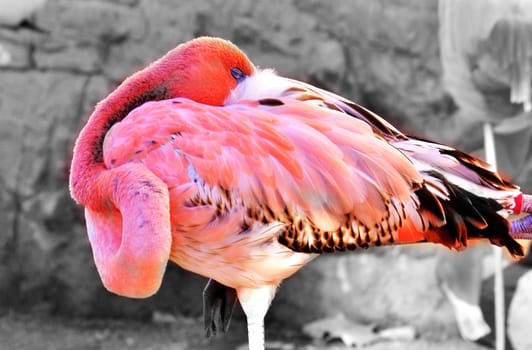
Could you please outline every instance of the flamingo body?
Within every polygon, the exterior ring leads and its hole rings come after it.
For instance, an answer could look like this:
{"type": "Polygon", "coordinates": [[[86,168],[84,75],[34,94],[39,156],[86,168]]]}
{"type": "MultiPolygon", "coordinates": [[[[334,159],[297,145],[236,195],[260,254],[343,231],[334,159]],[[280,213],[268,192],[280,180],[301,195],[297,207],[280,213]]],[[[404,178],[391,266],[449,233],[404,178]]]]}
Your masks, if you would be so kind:
{"type": "Polygon", "coordinates": [[[112,127],[104,141],[104,162],[110,170],[132,162],[142,162],[169,187],[172,234],[171,260],[192,271],[213,278],[231,287],[255,287],[265,284],[276,284],[296,271],[314,256],[297,252],[317,252],[322,249],[341,250],[391,242],[397,239],[397,234],[390,227],[400,227],[400,221],[406,220],[406,212],[416,212],[416,205],[411,193],[411,184],[423,181],[406,157],[382,140],[375,137],[367,124],[334,111],[318,114],[319,107],[302,105],[279,99],[282,104],[271,106],[260,101],[249,101],[224,107],[203,106],[189,100],[180,98],[159,102],[147,103],[131,112],[126,119],[112,127]],[[373,179],[358,171],[363,166],[379,174],[373,179]],[[381,231],[370,230],[366,234],[362,228],[383,225],[381,231]],[[319,153],[315,148],[312,140],[320,140],[319,153]],[[401,206],[406,208],[404,213],[397,212],[401,206]]]}
{"type": "Polygon", "coordinates": [[[469,239],[484,238],[497,245],[504,246],[514,255],[522,255],[521,247],[509,234],[510,226],[502,212],[509,210],[521,192],[517,187],[502,179],[481,161],[449,147],[409,137],[372,112],[346,99],[303,83],[280,77],[270,70],[257,70],[240,50],[221,39],[201,38],[180,46],[144,70],[132,76],[97,107],[76,143],[71,175],[72,196],[86,208],[87,226],[96,264],[105,287],[118,294],[143,298],[157,292],[167,260],[171,260],[184,268],[234,288],[248,318],[250,349],[263,349],[263,318],[279,284],[320,253],[382,245],[423,242],[441,243],[452,249],[463,249],[469,239]]]}

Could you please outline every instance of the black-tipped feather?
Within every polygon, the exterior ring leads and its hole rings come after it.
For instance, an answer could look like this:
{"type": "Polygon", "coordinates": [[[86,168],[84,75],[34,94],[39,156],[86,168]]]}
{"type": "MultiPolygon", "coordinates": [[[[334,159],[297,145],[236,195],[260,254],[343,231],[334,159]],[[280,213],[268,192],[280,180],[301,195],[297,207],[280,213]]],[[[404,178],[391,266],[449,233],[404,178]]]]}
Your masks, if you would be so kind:
{"type": "Polygon", "coordinates": [[[507,181],[494,172],[486,162],[455,149],[426,140],[404,134],[384,119],[371,111],[353,102],[326,91],[300,83],[294,82],[295,86],[285,91],[287,94],[301,101],[314,100],[322,100],[324,108],[340,111],[370,125],[376,136],[398,146],[403,142],[407,142],[406,154],[412,146],[415,153],[410,155],[413,159],[433,166],[436,171],[427,172],[428,177],[438,178],[445,188],[443,192],[438,193],[431,191],[430,186],[425,186],[419,189],[413,189],[418,197],[420,204],[419,213],[428,223],[430,228],[425,237],[427,241],[438,242],[457,249],[467,246],[467,240],[473,238],[486,238],[496,245],[505,246],[511,254],[518,256],[523,255],[522,248],[509,234],[509,222],[497,212],[503,208],[496,200],[478,196],[448,181],[445,176],[437,171],[439,164],[437,158],[433,165],[430,159],[426,159],[427,154],[423,152],[423,143],[427,143],[426,147],[435,149],[441,157],[452,157],[458,162],[440,170],[446,172],[475,184],[496,190],[507,191],[517,191],[518,187],[507,181]],[[415,152],[415,143],[421,143],[419,156],[415,152]],[[448,199],[444,199],[445,193],[449,193],[448,199]],[[413,144],[407,144],[411,140],[413,144]]]}
{"type": "Polygon", "coordinates": [[[434,225],[440,226],[445,224],[446,220],[444,209],[440,200],[425,186],[424,186],[419,189],[415,191],[420,203],[420,209],[425,217],[430,216],[431,218],[430,222],[434,225]]]}
{"type": "Polygon", "coordinates": [[[521,245],[512,238],[509,233],[510,226],[508,221],[497,212],[504,208],[496,201],[492,199],[478,196],[455,185],[449,182],[442,176],[435,172],[431,172],[429,176],[439,178],[449,191],[449,200],[441,200],[445,214],[446,220],[446,224],[441,227],[432,229],[439,234],[441,239],[454,247],[456,242],[460,246],[466,246],[467,239],[482,238],[489,239],[491,243],[507,248],[510,254],[517,256],[523,256],[523,251],[521,245]]]}
{"type": "Polygon", "coordinates": [[[444,149],[440,149],[440,153],[452,156],[456,159],[463,165],[477,174],[480,178],[484,184],[500,190],[512,190],[516,189],[516,186],[508,181],[499,176],[496,172],[493,172],[488,164],[481,160],[477,158],[458,150],[454,149],[444,149]]]}

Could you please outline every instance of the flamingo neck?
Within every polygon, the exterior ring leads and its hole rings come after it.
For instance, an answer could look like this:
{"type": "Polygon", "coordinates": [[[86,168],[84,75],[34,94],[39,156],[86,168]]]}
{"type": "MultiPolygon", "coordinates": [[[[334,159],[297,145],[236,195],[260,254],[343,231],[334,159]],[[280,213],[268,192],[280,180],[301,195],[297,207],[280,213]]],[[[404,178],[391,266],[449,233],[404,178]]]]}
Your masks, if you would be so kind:
{"type": "Polygon", "coordinates": [[[112,93],[97,105],[87,123],[81,131],[74,148],[70,177],[70,187],[72,195],[80,204],[89,204],[89,200],[93,202],[96,189],[92,188],[96,178],[105,169],[103,155],[103,142],[106,134],[113,125],[125,118],[130,111],[148,101],[159,100],[171,97],[165,82],[153,75],[156,71],[146,69],[127,79],[112,93]]]}
{"type": "MultiPolygon", "coordinates": [[[[146,102],[178,97],[185,97],[200,103],[215,105],[222,105],[230,90],[236,86],[236,81],[229,75],[218,75],[224,68],[212,62],[214,58],[208,51],[227,49],[227,45],[219,42],[204,38],[191,41],[187,44],[180,45],[144,69],[127,78],[118,88],[96,106],[95,110],[80,133],[74,149],[70,178],[71,195],[81,204],[86,205],[94,201],[96,188],[94,188],[95,180],[105,168],[103,156],[103,142],[106,134],[113,125],[127,116],[130,111],[146,102]],[[206,47],[197,48],[202,43],[208,42],[206,47]]],[[[231,56],[230,49],[226,55],[231,56]]]]}

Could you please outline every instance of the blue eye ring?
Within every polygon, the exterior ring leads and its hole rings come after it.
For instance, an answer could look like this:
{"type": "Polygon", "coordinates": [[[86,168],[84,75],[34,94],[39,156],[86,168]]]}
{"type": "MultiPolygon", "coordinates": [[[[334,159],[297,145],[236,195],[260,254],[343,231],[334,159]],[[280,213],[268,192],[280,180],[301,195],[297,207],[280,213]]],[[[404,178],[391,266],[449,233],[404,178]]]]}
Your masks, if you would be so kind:
{"type": "Polygon", "coordinates": [[[247,76],[246,75],[240,68],[234,67],[233,69],[232,67],[230,72],[232,76],[237,82],[238,83],[242,82],[247,76]]]}

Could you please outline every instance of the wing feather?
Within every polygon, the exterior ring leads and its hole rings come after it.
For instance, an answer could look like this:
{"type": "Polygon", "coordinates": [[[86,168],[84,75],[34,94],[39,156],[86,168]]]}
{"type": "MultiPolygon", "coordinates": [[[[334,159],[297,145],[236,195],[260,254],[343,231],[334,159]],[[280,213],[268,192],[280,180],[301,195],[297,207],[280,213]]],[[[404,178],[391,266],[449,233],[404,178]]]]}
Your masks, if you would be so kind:
{"type": "MultiPolygon", "coordinates": [[[[345,100],[316,103],[316,95],[310,94],[302,102],[293,96],[276,97],[275,101],[248,100],[221,107],[200,105],[184,98],[146,103],[111,128],[104,142],[104,161],[109,168],[133,161],[143,162],[169,186],[176,229],[208,239],[224,237],[229,240],[258,222],[262,225],[277,222],[283,229],[269,231],[283,244],[296,251],[319,252],[349,249],[396,242],[434,241],[456,248],[463,247],[469,235],[487,238],[486,215],[496,215],[497,208],[488,205],[479,212],[474,207],[485,200],[457,187],[434,169],[464,177],[476,186],[490,185],[492,193],[503,190],[517,191],[474,159],[445,146],[433,147],[424,141],[409,139],[378,116],[345,100]],[[431,172],[419,165],[428,162],[431,172]]],[[[491,241],[507,245],[511,243],[507,231],[488,237],[491,241]]],[[[504,231],[506,221],[502,218],[491,223],[504,231]]]]}
{"type": "Polygon", "coordinates": [[[342,113],[281,98],[282,105],[276,106],[261,105],[254,101],[223,107],[200,106],[186,99],[176,100],[148,103],[135,110],[121,122],[113,126],[105,139],[104,158],[109,166],[117,166],[129,161],[143,161],[171,187],[193,181],[187,173],[189,167],[193,168],[201,181],[210,186],[220,186],[237,192],[245,206],[270,207],[276,214],[287,208],[305,216],[318,228],[325,231],[337,230],[344,222],[346,214],[355,213],[360,225],[370,227],[380,224],[389,214],[390,197],[398,198],[405,206],[412,206],[411,187],[422,182],[422,177],[403,154],[374,134],[367,124],[342,113]]]}

